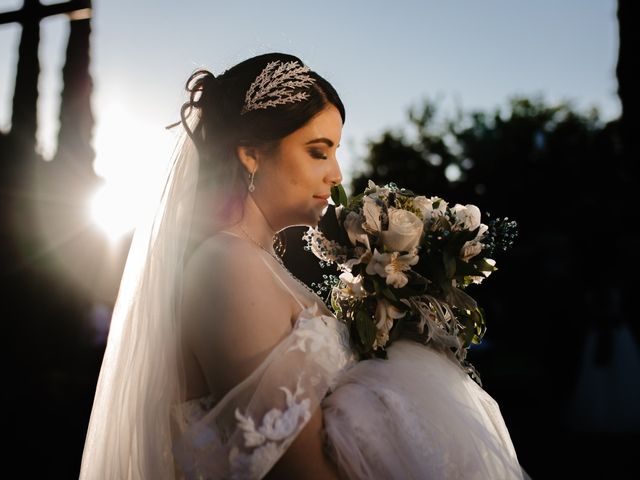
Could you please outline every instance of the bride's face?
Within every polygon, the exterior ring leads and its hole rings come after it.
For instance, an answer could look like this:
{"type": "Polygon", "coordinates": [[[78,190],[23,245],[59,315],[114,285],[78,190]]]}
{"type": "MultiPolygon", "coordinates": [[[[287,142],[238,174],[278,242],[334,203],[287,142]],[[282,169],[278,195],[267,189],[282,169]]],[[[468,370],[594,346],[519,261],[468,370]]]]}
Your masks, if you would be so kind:
{"type": "Polygon", "coordinates": [[[254,181],[256,188],[254,196],[274,227],[279,229],[294,225],[316,226],[328,204],[331,186],[342,182],[342,176],[336,153],[339,146],[342,132],[342,119],[336,106],[330,105],[315,116],[305,125],[281,140],[280,147],[274,156],[263,163],[256,172],[254,181]]]}

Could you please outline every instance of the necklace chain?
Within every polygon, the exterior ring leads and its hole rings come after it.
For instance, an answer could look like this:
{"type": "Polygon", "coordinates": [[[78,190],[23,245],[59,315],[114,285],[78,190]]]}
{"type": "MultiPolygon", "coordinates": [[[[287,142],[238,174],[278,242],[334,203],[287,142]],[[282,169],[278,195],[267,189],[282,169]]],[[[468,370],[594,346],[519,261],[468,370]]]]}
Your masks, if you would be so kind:
{"type": "Polygon", "coordinates": [[[245,230],[241,224],[238,224],[240,228],[247,238],[259,247],[266,252],[279,263],[284,270],[296,281],[300,284],[308,291],[315,295],[317,295],[310,287],[295,276],[286,266],[281,258],[275,255],[265,248],[261,243],[256,240],[245,230]]]}

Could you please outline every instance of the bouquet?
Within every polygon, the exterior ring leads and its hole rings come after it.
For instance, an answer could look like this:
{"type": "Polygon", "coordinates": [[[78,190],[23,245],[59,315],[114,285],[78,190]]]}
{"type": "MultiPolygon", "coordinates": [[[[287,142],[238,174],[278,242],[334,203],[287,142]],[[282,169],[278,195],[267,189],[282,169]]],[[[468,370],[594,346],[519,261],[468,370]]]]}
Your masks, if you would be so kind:
{"type": "Polygon", "coordinates": [[[495,251],[508,249],[517,235],[517,224],[507,218],[481,223],[481,212],[474,204],[451,206],[442,198],[417,195],[392,183],[380,187],[370,180],[364,192],[349,199],[341,185],[332,188],[332,199],[336,207],[338,232],[332,235],[317,228],[309,228],[304,235],[308,247],[321,261],[336,265],[341,273],[328,279],[329,293],[327,300],[337,317],[348,325],[352,340],[362,358],[387,358],[386,348],[400,336],[431,345],[455,359],[470,376],[481,385],[479,374],[465,358],[470,345],[480,343],[486,330],[484,311],[465,290],[470,284],[479,284],[498,268],[492,257],[495,251]]]}

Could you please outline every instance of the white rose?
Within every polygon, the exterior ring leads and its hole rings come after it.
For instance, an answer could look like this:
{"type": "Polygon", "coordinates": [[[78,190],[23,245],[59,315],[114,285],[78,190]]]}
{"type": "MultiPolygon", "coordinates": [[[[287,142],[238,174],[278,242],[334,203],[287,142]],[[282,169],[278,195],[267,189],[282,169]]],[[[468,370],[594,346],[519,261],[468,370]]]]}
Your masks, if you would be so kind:
{"type": "Polygon", "coordinates": [[[488,229],[488,226],[484,224],[480,223],[480,228],[476,236],[476,240],[481,240],[484,236],[488,229]]]}
{"type": "Polygon", "coordinates": [[[456,222],[452,229],[456,230],[460,230],[464,229],[469,230],[473,230],[481,225],[481,212],[477,206],[470,204],[464,206],[460,204],[457,204],[451,209],[456,218],[456,222]]]}
{"type": "Polygon", "coordinates": [[[413,213],[403,209],[389,208],[389,223],[388,230],[381,232],[381,238],[385,246],[392,251],[411,251],[418,246],[422,235],[424,226],[422,220],[413,213]]]}

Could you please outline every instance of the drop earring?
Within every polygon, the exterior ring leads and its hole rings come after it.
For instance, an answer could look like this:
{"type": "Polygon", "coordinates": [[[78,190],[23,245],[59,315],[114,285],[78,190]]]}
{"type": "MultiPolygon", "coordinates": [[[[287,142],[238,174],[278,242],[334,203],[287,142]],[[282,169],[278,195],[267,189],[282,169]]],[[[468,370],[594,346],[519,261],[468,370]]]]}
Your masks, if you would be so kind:
{"type": "Polygon", "coordinates": [[[255,170],[251,172],[250,179],[250,183],[248,187],[248,191],[250,192],[254,192],[255,191],[254,178],[255,170]]]}

